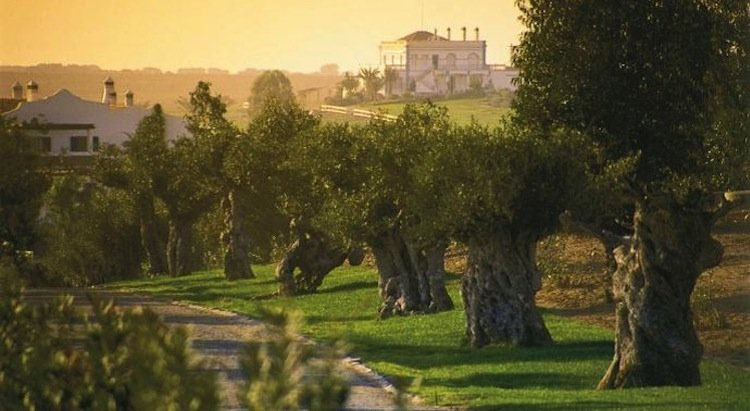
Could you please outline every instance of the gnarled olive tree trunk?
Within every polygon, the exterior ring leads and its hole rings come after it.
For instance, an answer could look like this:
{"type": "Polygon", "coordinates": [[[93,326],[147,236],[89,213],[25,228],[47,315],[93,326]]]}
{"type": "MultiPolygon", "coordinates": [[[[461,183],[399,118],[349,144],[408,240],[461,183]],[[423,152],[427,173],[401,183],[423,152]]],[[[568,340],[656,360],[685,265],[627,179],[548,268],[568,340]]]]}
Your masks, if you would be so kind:
{"type": "Polygon", "coordinates": [[[690,306],[690,297],[698,277],[702,271],[718,264],[722,256],[722,246],[709,235],[717,213],[678,204],[675,200],[663,201],[644,197],[637,202],[634,218],[635,231],[631,244],[616,249],[618,268],[614,277],[614,295],[616,303],[616,329],[615,356],[607,372],[598,385],[599,389],[673,385],[689,386],[701,384],[699,365],[703,350],[695,331],[690,306]]]}
{"type": "Polygon", "coordinates": [[[136,199],[136,204],[140,221],[140,227],[141,241],[147,257],[149,266],[149,273],[154,274],[164,274],[168,272],[166,248],[157,222],[154,204],[154,199],[153,195],[146,193],[138,193],[136,199]]]}
{"type": "Polygon", "coordinates": [[[249,258],[250,252],[250,242],[244,226],[244,222],[246,218],[246,209],[240,197],[236,191],[231,190],[228,194],[222,201],[222,208],[224,212],[224,230],[221,235],[221,239],[226,249],[224,260],[224,272],[227,279],[231,280],[249,278],[254,278],[249,258]]]}
{"type": "Polygon", "coordinates": [[[322,283],[326,275],[349,259],[350,264],[357,265],[362,262],[363,253],[360,249],[348,250],[332,243],[323,233],[312,230],[308,230],[300,233],[298,238],[289,248],[276,268],[276,276],[279,283],[279,295],[290,296],[315,292],[322,283]],[[295,276],[295,270],[299,267],[299,271],[295,276]]]}
{"type": "Polygon", "coordinates": [[[379,275],[379,284],[380,294],[383,301],[379,313],[380,318],[386,318],[392,315],[401,315],[416,312],[435,312],[453,309],[453,303],[445,288],[444,279],[445,274],[444,263],[445,245],[440,245],[425,250],[417,248],[407,243],[404,239],[395,229],[379,236],[371,245],[379,275]]]}
{"type": "Polygon", "coordinates": [[[167,246],[167,258],[169,270],[169,274],[173,276],[180,276],[189,274],[197,268],[197,260],[194,254],[194,241],[191,221],[179,219],[170,219],[169,224],[169,234],[167,246]]]}
{"type": "Polygon", "coordinates": [[[462,296],[466,318],[466,333],[468,340],[473,346],[480,347],[488,344],[504,342],[529,346],[550,344],[552,339],[535,304],[535,294],[541,287],[541,273],[536,269],[535,257],[537,237],[529,234],[512,234],[510,230],[498,230],[492,234],[472,239],[469,243],[469,253],[466,271],[462,279],[462,296]]]}

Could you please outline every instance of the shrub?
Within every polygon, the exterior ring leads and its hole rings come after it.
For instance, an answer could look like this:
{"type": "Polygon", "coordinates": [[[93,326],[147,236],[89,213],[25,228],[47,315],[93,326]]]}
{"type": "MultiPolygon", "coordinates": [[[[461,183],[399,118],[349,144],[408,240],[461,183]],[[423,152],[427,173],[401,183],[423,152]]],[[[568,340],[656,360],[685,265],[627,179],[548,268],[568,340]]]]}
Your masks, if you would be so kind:
{"type": "Polygon", "coordinates": [[[137,278],[141,274],[144,255],[141,244],[138,217],[132,200],[122,191],[100,186],[80,176],[68,175],[56,178],[50,190],[45,194],[46,212],[40,223],[43,236],[40,260],[49,272],[48,280],[75,286],[94,284],[121,279],[137,278]]]}
{"type": "Polygon", "coordinates": [[[7,410],[88,409],[145,410],[150,409],[211,410],[218,408],[219,400],[215,375],[195,370],[204,366],[193,360],[189,351],[187,333],[184,328],[169,329],[151,310],[118,311],[111,302],[92,301],[93,313],[90,318],[82,316],[73,306],[73,297],[65,296],[46,304],[28,305],[21,299],[21,290],[12,272],[1,268],[2,285],[0,307],[0,403],[7,410]]]}
{"type": "Polygon", "coordinates": [[[242,368],[248,377],[249,381],[242,399],[249,410],[297,410],[301,408],[313,411],[341,409],[348,395],[349,388],[344,379],[338,376],[336,371],[341,345],[331,348],[317,347],[301,338],[298,331],[299,315],[282,312],[266,312],[264,316],[267,323],[277,327],[279,332],[272,333],[267,341],[248,343],[241,361],[242,368]],[[322,355],[315,355],[315,348],[321,349],[322,355]]]}

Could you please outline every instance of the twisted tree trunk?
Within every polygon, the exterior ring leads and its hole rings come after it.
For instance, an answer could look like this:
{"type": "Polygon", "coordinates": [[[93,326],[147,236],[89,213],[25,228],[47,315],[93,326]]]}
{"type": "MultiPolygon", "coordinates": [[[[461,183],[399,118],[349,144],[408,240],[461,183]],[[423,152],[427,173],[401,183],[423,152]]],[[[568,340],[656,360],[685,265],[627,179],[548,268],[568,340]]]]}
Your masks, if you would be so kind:
{"type": "Polygon", "coordinates": [[[136,203],[140,220],[140,227],[141,241],[147,257],[149,266],[149,273],[154,274],[166,274],[168,270],[166,247],[159,229],[156,218],[153,195],[145,193],[138,193],[136,203]]]}
{"type": "Polygon", "coordinates": [[[277,266],[276,275],[279,285],[279,295],[290,296],[315,292],[322,283],[326,275],[349,259],[350,264],[357,265],[361,263],[361,250],[348,250],[332,243],[328,237],[322,233],[313,230],[309,230],[299,234],[298,238],[289,248],[277,266]],[[295,276],[295,270],[299,267],[299,271],[295,276]]]}
{"type": "Polygon", "coordinates": [[[698,277],[702,271],[718,264],[721,260],[723,250],[720,244],[712,238],[710,232],[716,218],[716,213],[704,210],[702,206],[685,206],[671,199],[666,201],[643,197],[636,204],[634,219],[635,232],[630,247],[621,247],[616,250],[618,268],[614,277],[614,295],[616,303],[616,327],[615,356],[607,372],[598,385],[599,389],[673,385],[686,386],[700,385],[701,381],[699,365],[703,350],[695,331],[690,306],[690,297],[698,277]]]}
{"type": "Polygon", "coordinates": [[[541,275],[536,268],[535,257],[537,238],[530,234],[524,233],[513,235],[510,230],[499,230],[491,235],[472,239],[469,243],[469,253],[466,272],[462,279],[462,295],[466,317],[466,333],[468,340],[473,346],[480,347],[488,344],[504,342],[529,346],[550,344],[552,340],[542,318],[535,305],[535,294],[541,287],[541,275]]]}
{"type": "Polygon", "coordinates": [[[249,278],[254,278],[249,258],[250,252],[250,242],[243,224],[246,218],[246,209],[236,191],[231,190],[228,194],[222,201],[222,207],[225,216],[224,220],[225,228],[221,235],[221,239],[226,249],[224,261],[224,272],[227,279],[231,280],[249,278]]]}
{"type": "Polygon", "coordinates": [[[189,274],[196,269],[196,257],[194,254],[194,240],[193,236],[192,225],[189,221],[180,219],[170,219],[169,224],[169,236],[167,246],[167,259],[170,275],[175,276],[180,276],[189,274]]]}
{"type": "Polygon", "coordinates": [[[407,243],[395,229],[380,236],[372,244],[372,249],[379,275],[379,284],[380,294],[383,301],[378,315],[383,319],[393,315],[401,315],[416,312],[435,312],[453,309],[453,304],[445,288],[444,279],[444,260],[445,246],[441,245],[425,250],[419,249],[407,243]]]}

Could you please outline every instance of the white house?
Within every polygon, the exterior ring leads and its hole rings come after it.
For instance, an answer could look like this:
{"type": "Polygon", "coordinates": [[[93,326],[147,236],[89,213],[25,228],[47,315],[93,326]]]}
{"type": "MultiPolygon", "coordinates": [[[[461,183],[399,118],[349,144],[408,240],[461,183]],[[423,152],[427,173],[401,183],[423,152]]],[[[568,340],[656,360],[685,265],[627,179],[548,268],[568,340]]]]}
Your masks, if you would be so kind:
{"type": "Polygon", "coordinates": [[[390,84],[386,86],[386,93],[400,95],[408,92],[420,95],[451,94],[467,91],[475,84],[484,88],[503,89],[516,89],[511,80],[518,76],[518,70],[501,65],[487,65],[486,60],[486,42],[479,39],[479,28],[474,28],[474,40],[468,40],[465,26],[462,31],[460,40],[451,40],[451,28],[447,29],[447,37],[441,37],[436,32],[417,31],[394,41],[385,41],[380,44],[380,64],[381,72],[391,71],[395,74],[390,84]]]}
{"type": "MultiPolygon", "coordinates": [[[[27,84],[26,99],[21,101],[16,108],[1,115],[14,118],[25,126],[34,137],[38,138],[42,152],[52,155],[65,154],[71,156],[90,156],[104,144],[120,145],[132,135],[143,117],[150,114],[151,110],[133,106],[133,93],[128,90],[125,94],[125,100],[123,105],[117,105],[117,96],[112,79],[108,77],[104,82],[102,102],[84,100],[63,88],[47,98],[38,99],[38,86],[32,80],[27,84]]],[[[180,117],[165,115],[167,140],[173,140],[188,134],[184,122],[180,117]]],[[[17,85],[14,85],[13,97],[18,97],[17,85]]]]}

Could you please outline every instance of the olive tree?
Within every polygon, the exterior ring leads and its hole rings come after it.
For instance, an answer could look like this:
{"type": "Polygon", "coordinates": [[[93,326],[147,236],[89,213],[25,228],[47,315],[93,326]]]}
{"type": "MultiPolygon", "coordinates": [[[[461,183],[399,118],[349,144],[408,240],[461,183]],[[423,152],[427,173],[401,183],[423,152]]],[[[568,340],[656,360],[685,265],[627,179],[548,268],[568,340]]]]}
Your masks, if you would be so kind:
{"type": "Polygon", "coordinates": [[[451,130],[446,111],[430,104],[420,106],[408,105],[395,123],[375,121],[365,126],[340,126],[330,129],[318,146],[335,148],[327,155],[319,155],[315,158],[326,157],[333,160],[317,164],[325,164],[317,172],[319,180],[318,185],[325,194],[326,199],[319,216],[337,230],[337,235],[355,244],[366,244],[371,248],[378,271],[380,295],[383,301],[379,311],[380,317],[418,312],[432,312],[450,309],[454,306],[444,286],[444,251],[450,240],[448,232],[435,232],[424,236],[418,228],[418,221],[431,219],[429,215],[419,215],[411,198],[420,190],[414,172],[425,159],[435,139],[451,130]]]}
{"type": "Polygon", "coordinates": [[[518,1],[526,28],[513,60],[521,72],[515,107],[518,122],[546,131],[562,128],[581,132],[601,145],[607,160],[614,162],[633,157],[632,171],[624,179],[628,188],[626,195],[633,207],[633,237],[615,251],[618,268],[614,277],[616,328],[615,357],[599,385],[601,389],[668,385],[698,385],[701,381],[699,369],[702,349],[694,328],[689,300],[699,274],[721,262],[722,246],[711,237],[711,228],[731,203],[730,199],[713,193],[719,187],[706,178],[708,152],[717,130],[729,130],[716,123],[724,112],[747,135],[747,107],[748,83],[739,70],[747,66],[749,13],[746,1],[595,2],[591,0],[559,1],[518,1]]]}
{"type": "Polygon", "coordinates": [[[541,287],[541,275],[536,266],[536,248],[539,241],[558,227],[560,214],[572,200],[585,179],[587,159],[595,150],[578,134],[551,133],[544,134],[525,129],[505,121],[493,130],[475,124],[459,127],[441,141],[434,141],[432,154],[422,165],[421,184],[431,196],[420,195],[424,216],[431,216],[420,223],[430,231],[446,231],[468,246],[467,268],[460,284],[466,319],[466,338],[470,344],[477,347],[495,343],[508,343],[532,346],[552,343],[551,337],[535,304],[535,295],[541,287]]]}
{"type": "Polygon", "coordinates": [[[226,106],[220,95],[212,95],[209,83],[199,82],[190,94],[187,106],[186,123],[201,157],[199,162],[200,174],[206,179],[205,183],[215,188],[217,196],[221,198],[221,210],[224,216],[224,228],[221,234],[221,242],[224,247],[224,272],[227,279],[254,278],[250,262],[251,247],[250,234],[247,227],[248,206],[242,199],[243,184],[229,172],[225,166],[229,155],[242,137],[240,130],[225,118],[226,106]]]}
{"type": "Polygon", "coordinates": [[[248,227],[260,243],[283,245],[285,249],[276,270],[281,295],[292,295],[315,291],[322,282],[323,277],[345,260],[348,252],[331,241],[325,233],[325,227],[314,226],[309,218],[317,212],[319,200],[312,188],[312,169],[319,166],[305,156],[305,149],[314,138],[320,120],[292,101],[268,97],[251,121],[247,131],[230,150],[224,168],[233,184],[243,187],[240,199],[253,207],[247,214],[252,217],[248,227]]]}
{"type": "Polygon", "coordinates": [[[354,245],[348,236],[344,235],[338,226],[341,216],[337,215],[326,215],[324,211],[327,197],[326,181],[335,181],[335,185],[342,184],[341,178],[353,171],[349,154],[354,140],[349,125],[344,124],[323,124],[297,135],[290,150],[292,160],[289,165],[285,192],[283,196],[282,209],[287,220],[291,244],[286,250],[277,268],[276,274],[279,279],[279,290],[281,294],[289,295],[315,292],[328,274],[347,260],[353,265],[358,265],[364,257],[363,251],[354,245]]]}
{"type": "Polygon", "coordinates": [[[156,193],[164,190],[167,184],[168,172],[171,165],[167,163],[168,144],[165,138],[165,122],[162,108],[158,104],[153,107],[152,112],[140,121],[133,135],[124,143],[122,148],[115,146],[107,146],[97,154],[93,174],[95,180],[106,186],[126,191],[133,200],[140,228],[140,240],[148,262],[148,271],[152,274],[166,274],[168,270],[166,249],[167,233],[165,219],[158,211],[156,193]]]}

